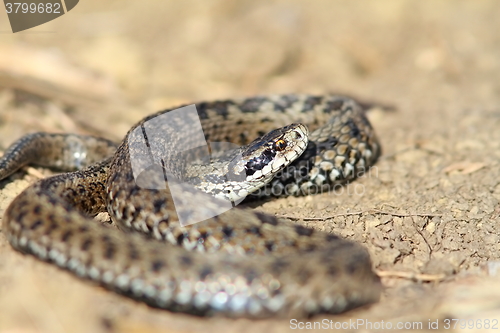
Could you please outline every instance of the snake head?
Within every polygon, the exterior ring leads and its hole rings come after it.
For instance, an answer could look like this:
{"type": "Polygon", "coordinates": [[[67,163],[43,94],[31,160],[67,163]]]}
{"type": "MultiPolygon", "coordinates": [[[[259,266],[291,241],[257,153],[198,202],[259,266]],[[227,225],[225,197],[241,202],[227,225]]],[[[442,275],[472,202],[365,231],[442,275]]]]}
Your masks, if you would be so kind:
{"type": "Polygon", "coordinates": [[[296,123],[274,130],[257,139],[248,145],[241,148],[239,156],[235,157],[229,164],[227,178],[230,180],[239,180],[233,182],[229,181],[228,184],[234,183],[234,186],[226,188],[228,192],[241,193],[229,195],[235,197],[243,197],[270,182],[276,174],[295,160],[304,152],[308,144],[308,131],[307,127],[301,124],[296,123]]]}
{"type": "Polygon", "coordinates": [[[272,131],[257,139],[248,145],[227,151],[213,159],[211,164],[207,166],[197,165],[196,170],[205,170],[202,177],[194,177],[184,180],[204,192],[214,196],[237,204],[249,194],[266,185],[275,177],[277,173],[297,159],[305,150],[308,144],[308,130],[306,126],[296,123],[272,131]]]}

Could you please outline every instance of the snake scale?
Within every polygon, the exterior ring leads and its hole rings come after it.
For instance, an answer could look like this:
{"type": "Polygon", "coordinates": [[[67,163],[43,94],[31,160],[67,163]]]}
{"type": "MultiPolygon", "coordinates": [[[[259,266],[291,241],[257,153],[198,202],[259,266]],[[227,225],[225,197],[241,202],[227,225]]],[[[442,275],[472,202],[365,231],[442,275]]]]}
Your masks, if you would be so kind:
{"type": "MultiPolygon", "coordinates": [[[[11,145],[0,160],[0,179],[5,178],[24,165],[33,164],[57,168],[66,172],[36,182],[15,198],[5,212],[2,231],[14,248],[70,271],[80,277],[94,281],[106,288],[156,307],[199,315],[220,314],[231,317],[302,317],[322,313],[338,313],[379,300],[381,291],[380,280],[373,271],[368,251],[357,243],[282,220],[262,212],[236,207],[198,223],[182,226],[179,222],[180,216],[210,212],[221,199],[187,190],[174,207],[171,187],[157,188],[140,187],[132,166],[131,156],[140,156],[139,161],[157,158],[159,149],[140,150],[131,133],[143,133],[147,123],[171,112],[170,108],[145,118],[131,129],[121,144],[92,136],[40,133],[29,134],[11,145]],[[100,212],[107,212],[118,228],[100,224],[91,218],[100,212]]],[[[288,94],[196,103],[197,114],[206,140],[212,142],[231,142],[243,146],[239,152],[248,151],[258,154],[239,166],[244,176],[267,177],[259,186],[257,197],[269,196],[302,195],[325,191],[355,178],[376,162],[380,152],[380,146],[362,107],[351,98],[329,95],[320,96],[288,94]],[[300,152],[292,152],[293,158],[281,157],[278,153],[307,133],[307,127],[310,132],[300,152]],[[258,163],[275,164],[274,178],[265,176],[269,168],[258,163]],[[292,128],[292,140],[286,137],[290,131],[289,123],[302,123],[292,128]]],[[[160,170],[176,173],[186,170],[175,155],[159,156],[160,170]]],[[[166,129],[159,138],[149,138],[147,148],[168,147],[173,139],[166,129]]],[[[193,135],[185,124],[175,124],[177,140],[187,140],[193,135]]],[[[206,184],[209,178],[195,175],[190,179],[206,184]]],[[[158,131],[165,130],[160,123],[158,131]]]]}

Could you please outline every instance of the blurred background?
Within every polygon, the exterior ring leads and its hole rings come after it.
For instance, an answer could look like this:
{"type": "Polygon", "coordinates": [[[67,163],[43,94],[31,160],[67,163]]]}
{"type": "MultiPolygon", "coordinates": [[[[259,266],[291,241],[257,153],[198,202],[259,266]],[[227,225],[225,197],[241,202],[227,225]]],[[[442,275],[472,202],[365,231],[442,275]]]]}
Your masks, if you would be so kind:
{"type": "MultiPolygon", "coordinates": [[[[136,121],[155,111],[183,103],[273,93],[346,94],[367,102],[388,106],[391,111],[377,110],[368,114],[385,148],[377,179],[360,180],[370,195],[356,198],[322,195],[312,203],[300,197],[264,205],[265,210],[284,215],[323,216],[337,212],[377,209],[386,212],[324,222],[318,227],[365,243],[372,254],[377,270],[403,272],[406,279],[395,278],[384,280],[388,290],[380,304],[333,320],[356,318],[392,321],[410,320],[427,324],[429,319],[459,318],[500,318],[500,298],[493,266],[500,256],[498,233],[500,189],[499,181],[500,69],[500,1],[349,0],[273,1],[186,0],[180,1],[84,0],[65,15],[40,26],[13,35],[6,13],[0,10],[0,151],[25,133],[36,131],[91,133],[119,140],[136,121]],[[428,212],[412,220],[407,213],[428,212]],[[355,225],[355,232],[346,230],[346,225],[355,225]],[[389,215],[386,211],[397,211],[400,215],[389,215]]],[[[201,320],[151,309],[82,282],[57,269],[13,252],[4,238],[0,236],[0,332],[87,332],[234,331],[289,331],[288,321],[253,322],[218,319],[201,320]]],[[[18,176],[16,184],[3,183],[0,194],[0,213],[20,190],[39,176],[33,171],[25,177],[18,176]]]]}
{"type": "MultiPolygon", "coordinates": [[[[60,100],[71,106],[87,103],[98,108],[119,106],[131,107],[146,113],[181,102],[258,94],[290,92],[325,93],[330,92],[351,94],[368,99],[385,100],[398,105],[412,104],[421,99],[432,99],[436,108],[458,100],[469,105],[496,97],[499,85],[493,85],[500,66],[498,60],[498,4],[494,1],[442,1],[432,2],[383,0],[379,1],[228,1],[165,1],[160,4],[154,1],[121,1],[81,1],[74,10],[48,23],[13,35],[5,12],[0,23],[0,87],[29,86],[29,90],[48,98],[60,100]]],[[[141,116],[120,114],[126,123],[141,116]]],[[[120,133],[130,125],[123,124],[120,133]]]]}

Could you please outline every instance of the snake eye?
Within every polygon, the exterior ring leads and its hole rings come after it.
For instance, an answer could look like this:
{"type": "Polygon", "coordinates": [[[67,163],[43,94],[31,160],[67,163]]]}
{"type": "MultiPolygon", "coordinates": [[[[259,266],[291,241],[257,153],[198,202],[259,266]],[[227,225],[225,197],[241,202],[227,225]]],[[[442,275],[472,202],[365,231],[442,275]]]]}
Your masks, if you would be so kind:
{"type": "Polygon", "coordinates": [[[286,141],[282,139],[280,139],[274,143],[274,147],[273,148],[278,151],[281,151],[285,149],[287,145],[286,141]]]}

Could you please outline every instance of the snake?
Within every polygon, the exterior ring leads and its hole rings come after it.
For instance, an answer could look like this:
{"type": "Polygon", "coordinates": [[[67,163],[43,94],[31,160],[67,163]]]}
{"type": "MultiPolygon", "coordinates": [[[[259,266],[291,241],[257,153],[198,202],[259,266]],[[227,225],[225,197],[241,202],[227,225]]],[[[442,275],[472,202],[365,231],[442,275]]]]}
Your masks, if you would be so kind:
{"type": "Polygon", "coordinates": [[[361,104],[348,97],[333,95],[286,94],[261,96],[202,102],[164,110],[148,116],[131,128],[121,143],[90,135],[39,132],[26,135],[11,145],[0,160],[0,179],[4,179],[27,164],[53,168],[63,172],[40,180],[29,186],[11,202],[4,214],[2,232],[14,249],[55,265],[107,289],[153,307],[200,316],[216,316],[256,318],[300,318],[322,313],[335,314],[379,301],[382,290],[381,280],[373,270],[370,255],[364,246],[336,235],[300,225],[248,207],[244,202],[272,197],[315,195],[352,181],[374,164],[381,153],[381,146],[361,104]],[[112,225],[93,219],[101,211],[109,214],[112,225]],[[200,139],[206,144],[198,146],[200,139]]]}

